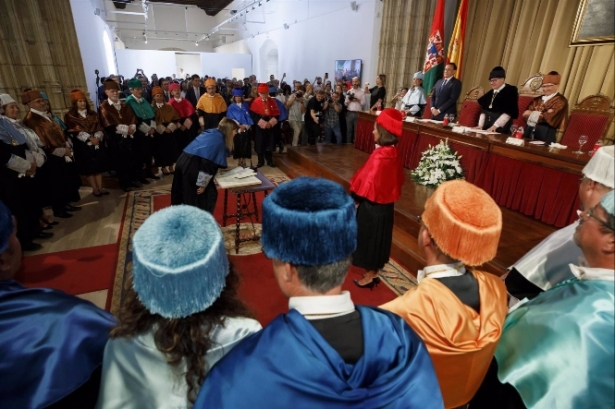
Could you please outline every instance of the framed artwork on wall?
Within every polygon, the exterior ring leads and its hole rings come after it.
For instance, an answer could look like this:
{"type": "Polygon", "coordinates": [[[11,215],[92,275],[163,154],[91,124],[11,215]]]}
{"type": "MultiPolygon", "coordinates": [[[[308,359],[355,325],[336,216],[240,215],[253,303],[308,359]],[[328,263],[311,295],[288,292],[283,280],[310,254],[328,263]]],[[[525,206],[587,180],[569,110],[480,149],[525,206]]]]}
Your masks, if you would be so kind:
{"type": "Polygon", "coordinates": [[[573,28],[572,36],[570,46],[596,45],[615,42],[615,25],[613,24],[615,17],[615,2],[612,0],[581,0],[573,28]]]}
{"type": "Polygon", "coordinates": [[[342,80],[349,82],[355,77],[358,77],[361,81],[362,59],[353,59],[351,60],[335,60],[335,65],[334,76],[336,82],[342,80]]]}

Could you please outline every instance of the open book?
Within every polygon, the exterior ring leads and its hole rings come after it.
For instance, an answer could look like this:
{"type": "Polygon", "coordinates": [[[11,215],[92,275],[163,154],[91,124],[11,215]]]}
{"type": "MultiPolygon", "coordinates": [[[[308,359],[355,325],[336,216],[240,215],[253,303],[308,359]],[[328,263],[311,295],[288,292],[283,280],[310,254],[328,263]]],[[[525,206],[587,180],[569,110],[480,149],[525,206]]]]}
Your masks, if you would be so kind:
{"type": "Polygon", "coordinates": [[[243,187],[263,184],[261,180],[256,177],[256,172],[249,168],[243,168],[239,166],[227,172],[219,172],[215,177],[216,183],[223,189],[243,187]]]}

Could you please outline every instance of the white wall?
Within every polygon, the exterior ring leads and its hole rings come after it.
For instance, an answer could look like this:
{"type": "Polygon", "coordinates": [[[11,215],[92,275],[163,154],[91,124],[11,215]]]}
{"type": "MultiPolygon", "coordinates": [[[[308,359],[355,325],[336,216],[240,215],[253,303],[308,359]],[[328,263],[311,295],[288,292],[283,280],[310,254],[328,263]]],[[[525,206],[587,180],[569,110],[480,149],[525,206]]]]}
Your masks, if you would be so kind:
{"type": "Polygon", "coordinates": [[[268,80],[269,72],[264,72],[266,65],[262,60],[273,43],[278,49],[279,68],[275,74],[278,79],[286,72],[287,80],[308,78],[311,82],[315,76],[323,76],[325,72],[333,76],[335,59],[362,59],[363,82],[375,83],[377,71],[382,9],[382,2],[378,0],[356,1],[360,8],[356,12],[351,10],[349,4],[335,3],[330,6],[343,8],[295,23],[289,22],[289,29],[284,29],[280,20],[267,26],[272,30],[253,37],[215,48],[215,52],[232,53],[252,53],[254,72],[259,80],[268,80]],[[276,23],[279,27],[275,28],[276,23]]]}
{"type": "Polygon", "coordinates": [[[217,78],[222,77],[222,78],[227,77],[232,78],[232,68],[243,68],[245,73],[253,72],[253,60],[252,55],[248,54],[208,53],[201,53],[202,75],[206,74],[217,78]]]}
{"type": "Polygon", "coordinates": [[[175,72],[178,78],[184,78],[188,75],[191,75],[197,73],[201,74],[201,54],[199,53],[191,54],[177,53],[175,54],[176,62],[176,70],[175,72]]]}
{"type": "Polygon", "coordinates": [[[108,32],[113,46],[114,34],[99,16],[94,15],[91,0],[70,0],[71,7],[76,31],[87,83],[87,87],[92,101],[96,102],[96,74],[93,72],[98,69],[101,77],[117,73],[115,72],[109,72],[103,39],[103,33],[108,32]]]}

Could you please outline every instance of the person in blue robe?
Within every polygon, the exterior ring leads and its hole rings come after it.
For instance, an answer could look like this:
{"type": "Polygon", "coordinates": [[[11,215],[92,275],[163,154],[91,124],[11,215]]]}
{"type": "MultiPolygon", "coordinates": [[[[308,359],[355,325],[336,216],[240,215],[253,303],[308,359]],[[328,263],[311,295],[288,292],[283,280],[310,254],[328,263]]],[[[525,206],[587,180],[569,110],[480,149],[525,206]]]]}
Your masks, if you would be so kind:
{"type": "Polygon", "coordinates": [[[443,401],[431,360],[424,344],[414,331],[398,316],[375,307],[355,306],[348,291],[342,291],[342,285],[349,269],[351,256],[356,246],[357,228],[353,200],[339,184],[323,179],[302,177],[280,185],[263,202],[263,230],[261,241],[265,253],[272,261],[275,278],[283,294],[289,298],[289,313],[280,315],[261,331],[246,338],[213,367],[206,377],[195,403],[194,409],[213,408],[221,409],[248,407],[252,409],[301,408],[443,408],[443,401]]]}
{"type": "Polygon", "coordinates": [[[507,317],[492,367],[478,392],[470,404],[471,409],[494,408],[510,409],[525,408],[615,408],[615,282],[615,192],[612,190],[601,198],[599,204],[580,213],[581,218],[574,234],[574,242],[580,247],[588,265],[581,267],[570,264],[569,268],[574,278],[564,281],[527,302],[519,302],[507,317]]]}
{"type": "Polygon", "coordinates": [[[112,315],[98,308],[89,302],[56,290],[41,288],[26,288],[13,279],[19,269],[22,255],[20,243],[16,236],[16,222],[8,209],[0,200],[0,357],[0,406],[4,408],[93,408],[97,399],[104,348],[111,328],[116,324],[112,315]]]}
{"type": "Polygon", "coordinates": [[[240,125],[234,119],[223,118],[216,129],[205,130],[186,147],[176,162],[176,167],[171,192],[171,205],[185,204],[198,207],[213,214],[218,195],[214,180],[214,178],[219,168],[228,168],[227,158],[234,137],[240,125]]]}
{"type": "Polygon", "coordinates": [[[233,101],[229,106],[227,112],[227,117],[236,120],[240,126],[238,131],[233,140],[233,158],[238,160],[238,165],[244,167],[246,166],[245,159],[251,159],[252,153],[251,137],[250,128],[254,123],[249,112],[249,105],[243,101],[243,94],[242,89],[238,88],[233,90],[233,101]]]}

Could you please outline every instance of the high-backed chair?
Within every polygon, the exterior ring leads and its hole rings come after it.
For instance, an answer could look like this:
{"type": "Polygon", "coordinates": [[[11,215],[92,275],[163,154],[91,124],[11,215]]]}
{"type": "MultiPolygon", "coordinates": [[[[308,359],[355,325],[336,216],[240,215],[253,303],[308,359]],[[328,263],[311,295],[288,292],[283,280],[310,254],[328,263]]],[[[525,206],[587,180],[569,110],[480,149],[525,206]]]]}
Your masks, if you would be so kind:
{"type": "Polygon", "coordinates": [[[426,104],[424,108],[423,107],[423,112],[422,119],[430,119],[432,118],[431,109],[431,99],[433,91],[433,88],[431,89],[426,99],[426,104]]]}
{"type": "Polygon", "coordinates": [[[605,95],[598,93],[584,98],[573,110],[571,114],[566,128],[562,137],[561,144],[572,147],[576,150],[578,147],[578,140],[580,135],[588,135],[588,142],[583,146],[582,150],[587,151],[592,150],[595,143],[599,140],[603,138],[608,128],[609,123],[613,120],[613,106],[611,106],[611,100],[605,95]]]}
{"type": "Polygon", "coordinates": [[[466,93],[466,96],[462,104],[459,114],[458,123],[463,126],[470,127],[474,127],[478,125],[480,115],[481,111],[481,107],[477,101],[477,99],[484,95],[484,90],[481,86],[476,86],[466,93]]]}
{"type": "Polygon", "coordinates": [[[542,79],[543,74],[539,72],[527,78],[518,88],[519,94],[518,104],[519,114],[518,118],[513,120],[513,125],[527,127],[527,124],[522,115],[535,97],[543,95],[541,91],[542,79]]]}

